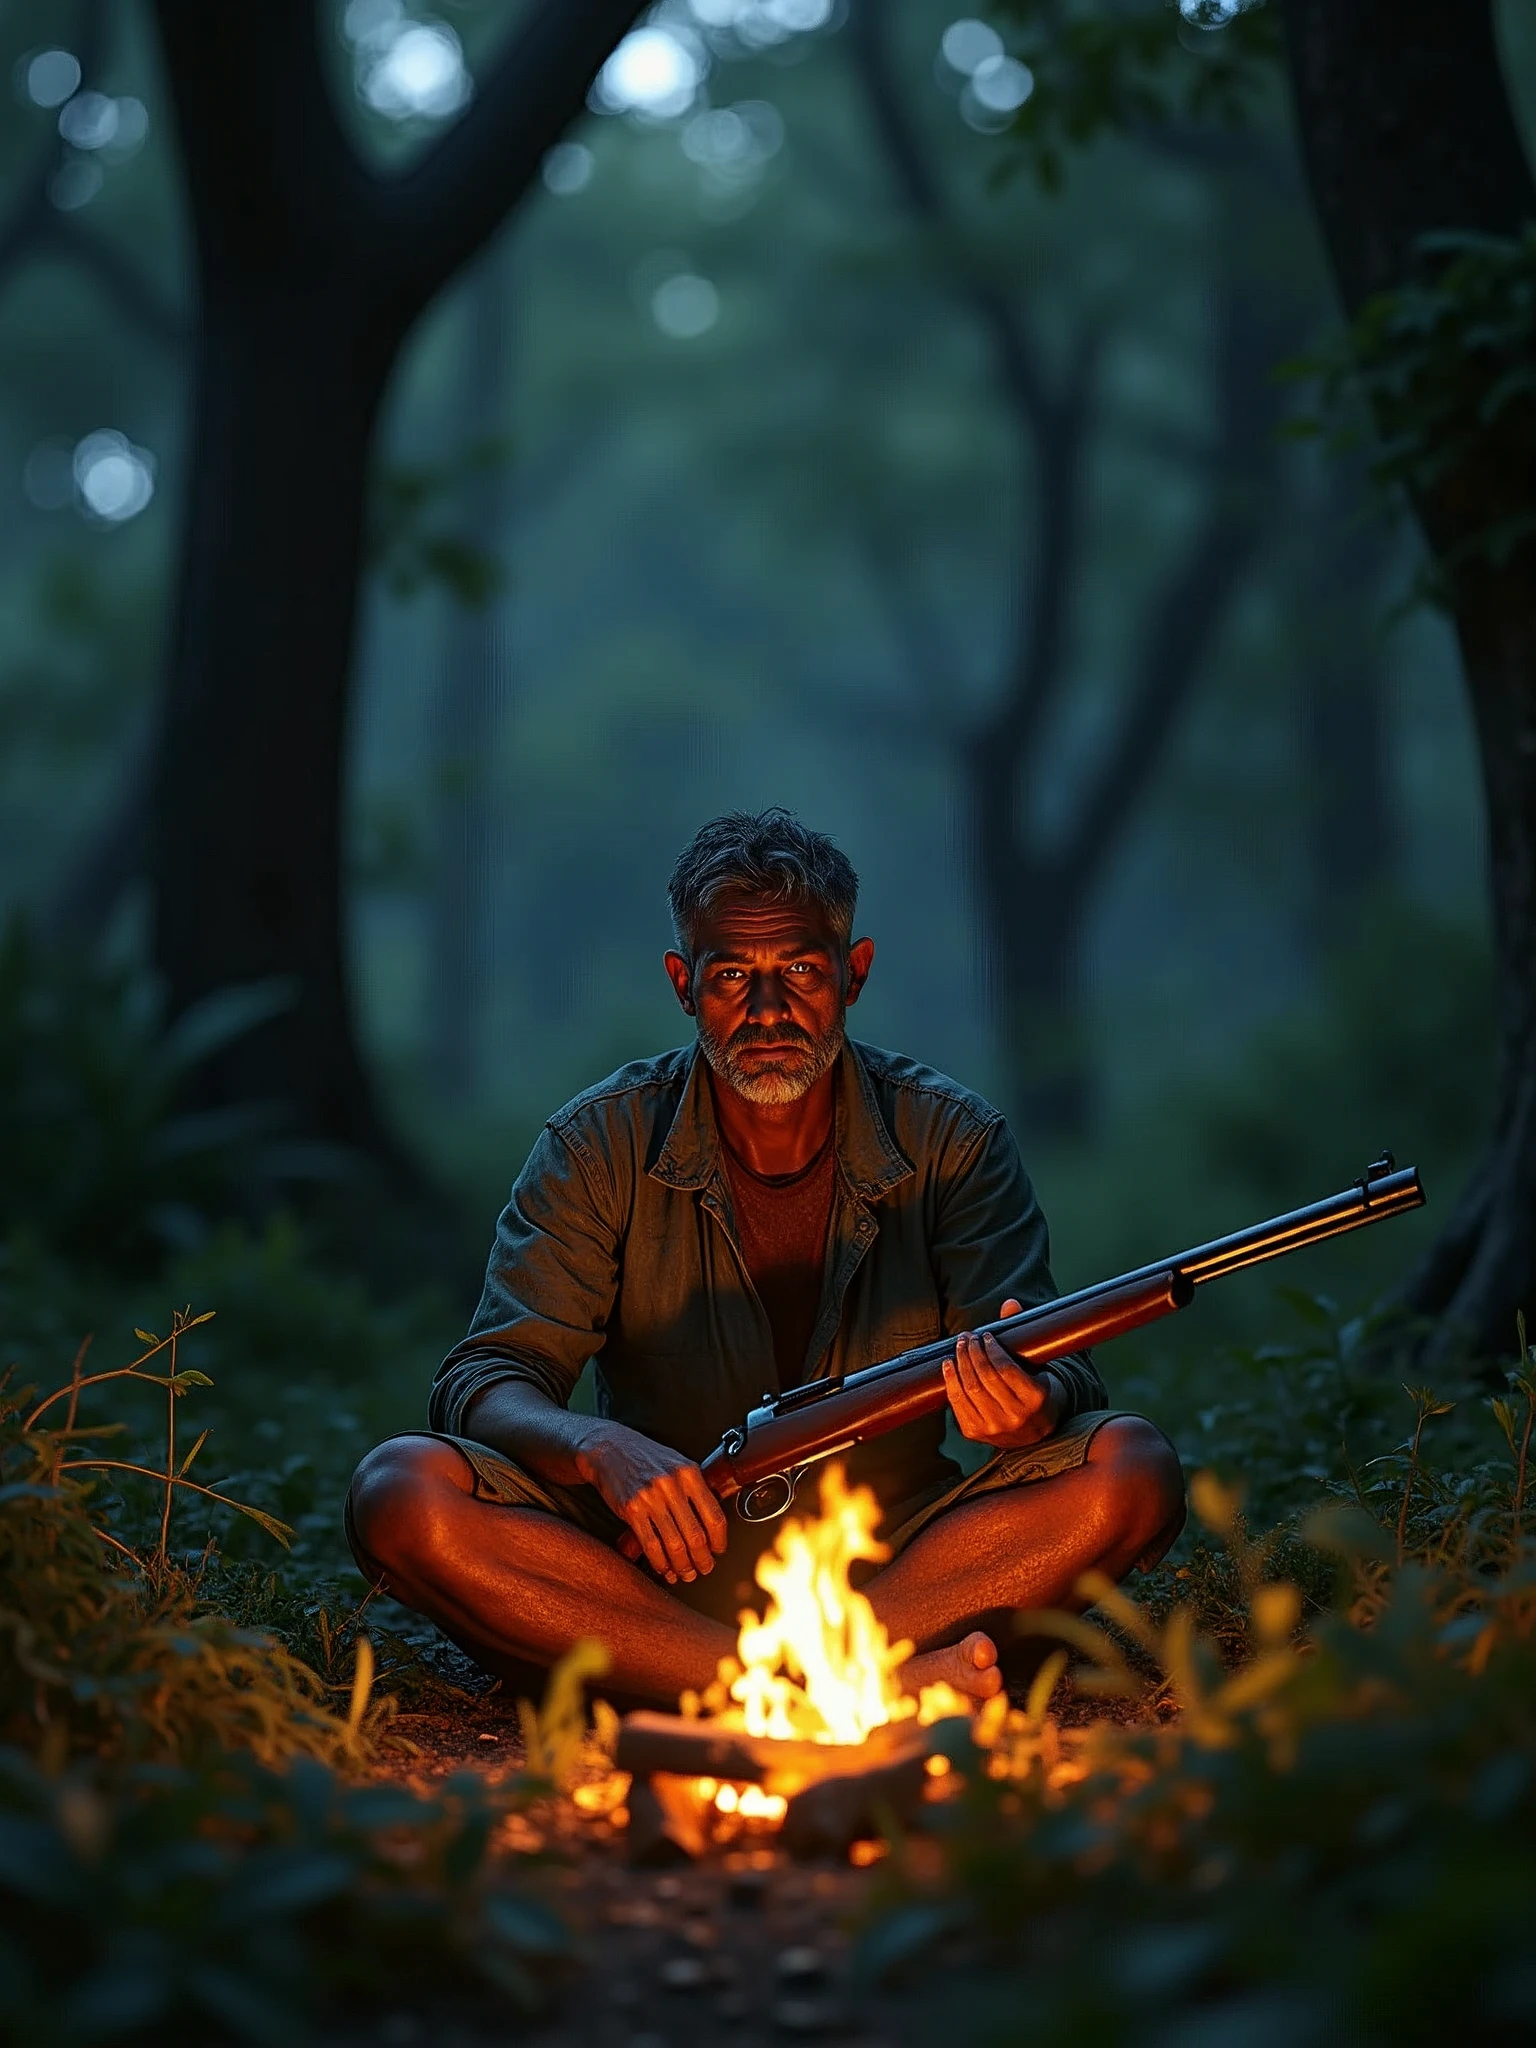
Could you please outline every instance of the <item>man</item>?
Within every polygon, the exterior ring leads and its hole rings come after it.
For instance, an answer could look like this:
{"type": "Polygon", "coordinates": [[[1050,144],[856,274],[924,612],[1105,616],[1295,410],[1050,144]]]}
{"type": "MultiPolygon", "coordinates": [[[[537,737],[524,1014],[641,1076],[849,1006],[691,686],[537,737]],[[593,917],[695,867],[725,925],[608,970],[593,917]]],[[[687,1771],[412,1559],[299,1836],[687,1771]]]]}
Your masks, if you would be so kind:
{"type": "Polygon", "coordinates": [[[442,1362],[431,1393],[431,1433],[394,1438],[363,1460],[348,1499],[348,1531],[362,1570],[439,1626],[487,1668],[511,1676],[551,1662],[582,1635],[607,1643],[616,1691],[669,1702],[708,1683],[733,1644],[755,1554],[774,1533],[725,1515],[696,1463],[770,1389],[863,1367],[929,1339],[954,1337],[945,1386],[960,1433],[992,1454],[967,1477],[942,1452],[942,1413],[859,1447],[848,1475],[875,1488],[893,1556],[864,1586],[890,1636],[917,1644],[902,1679],[912,1689],[941,1677],[978,1699],[999,1689],[998,1643],[1011,1610],[1073,1603],[1077,1578],[1092,1566],[1116,1578],[1161,1556],[1183,1521],[1182,1475],[1171,1444],[1145,1419],[1108,1410],[1098,1373],[1085,1355],[1030,1372],[975,1327],[1053,1296],[1046,1225],[1003,1118],[976,1095],[912,1060],[847,1040],[844,1017],[870,975],[874,943],[852,937],[858,878],[833,841],[780,810],[716,818],[682,852],[668,886],[676,943],[664,963],[697,1045],[625,1066],[549,1119],[510,1195],[469,1336],[442,1362]],[[587,1359],[595,1359],[598,1414],[566,1406],[587,1359]],[[627,1532],[643,1562],[619,1554],[627,1532]]]}

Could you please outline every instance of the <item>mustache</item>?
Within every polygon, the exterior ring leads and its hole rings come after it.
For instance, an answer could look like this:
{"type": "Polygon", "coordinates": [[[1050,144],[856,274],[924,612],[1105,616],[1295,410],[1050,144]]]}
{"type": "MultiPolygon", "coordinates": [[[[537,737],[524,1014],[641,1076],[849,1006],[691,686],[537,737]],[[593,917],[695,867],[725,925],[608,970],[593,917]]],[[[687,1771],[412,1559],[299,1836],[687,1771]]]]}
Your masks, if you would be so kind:
{"type": "Polygon", "coordinates": [[[765,1027],[744,1024],[731,1034],[727,1042],[727,1049],[755,1046],[778,1047],[813,1050],[816,1042],[810,1034],[798,1026],[789,1026],[775,1030],[765,1027]]]}

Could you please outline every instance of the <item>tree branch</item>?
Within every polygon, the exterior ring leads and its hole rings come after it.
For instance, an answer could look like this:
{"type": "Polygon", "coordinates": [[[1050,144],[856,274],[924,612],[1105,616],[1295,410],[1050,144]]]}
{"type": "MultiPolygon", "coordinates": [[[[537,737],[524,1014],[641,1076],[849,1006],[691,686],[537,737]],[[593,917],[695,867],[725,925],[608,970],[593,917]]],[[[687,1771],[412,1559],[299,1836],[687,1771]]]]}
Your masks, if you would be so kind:
{"type": "MultiPolygon", "coordinates": [[[[1091,396],[1104,341],[1103,330],[1092,324],[1077,339],[1067,386],[1050,400],[1047,429],[1034,433],[1034,542],[1027,589],[1019,594],[1025,614],[1009,685],[994,715],[984,722],[978,737],[988,750],[1007,760],[1015,778],[1047,715],[1063,681],[1069,595],[1073,586],[1081,516],[1084,444],[1087,438],[1091,396]]],[[[1030,475],[1030,448],[1021,446],[1021,468],[1030,475]]]]}
{"type": "Polygon", "coordinates": [[[904,203],[933,235],[956,289],[991,336],[1003,384],[1042,436],[1051,429],[1052,409],[1030,336],[1007,299],[973,261],[956,250],[947,206],[905,109],[890,56],[888,0],[853,0],[849,25],[850,42],[874,122],[904,203]]]}
{"type": "Polygon", "coordinates": [[[1112,746],[1094,778],[1060,862],[1064,872],[1079,889],[1090,887],[1147,786],[1243,573],[1263,536],[1266,480],[1274,465],[1278,394],[1270,375],[1271,352],[1262,327],[1239,288],[1228,284],[1222,295],[1216,352],[1222,401],[1221,463],[1208,506],[1181,563],[1161,593],[1127,709],[1112,746]]]}
{"type": "Polygon", "coordinates": [[[375,224],[374,263],[422,304],[487,239],[534,178],[543,156],[580,112],[592,80],[640,11],[638,0],[541,0],[529,19],[512,34],[493,68],[480,83],[470,109],[406,171],[387,181],[375,224]]]}

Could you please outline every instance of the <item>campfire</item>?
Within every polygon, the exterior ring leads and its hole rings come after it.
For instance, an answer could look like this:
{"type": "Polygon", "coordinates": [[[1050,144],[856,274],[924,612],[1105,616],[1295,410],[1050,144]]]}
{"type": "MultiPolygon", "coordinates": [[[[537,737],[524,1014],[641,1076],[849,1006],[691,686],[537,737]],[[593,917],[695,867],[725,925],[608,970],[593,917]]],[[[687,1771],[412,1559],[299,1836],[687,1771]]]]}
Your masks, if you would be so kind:
{"type": "Polygon", "coordinates": [[[924,1688],[916,1698],[902,1690],[898,1673],[914,1649],[909,1641],[890,1642],[867,1597],[849,1582],[856,1561],[882,1562],[890,1553],[876,1536],[879,1506],[868,1488],[848,1486],[840,1463],[825,1470],[817,1520],[788,1519],[755,1571],[769,1602],[763,1615],[742,1612],[736,1657],[723,1660],[715,1681],[702,1695],[684,1694],[679,1714],[633,1713],[621,1725],[615,1759],[619,1772],[630,1774],[629,1823],[634,1851],[694,1855],[753,1836],[780,1834],[792,1850],[838,1849],[878,1833],[882,1820],[904,1816],[949,1773],[948,1749],[969,1737],[970,1702],[945,1683],[924,1688]]]}

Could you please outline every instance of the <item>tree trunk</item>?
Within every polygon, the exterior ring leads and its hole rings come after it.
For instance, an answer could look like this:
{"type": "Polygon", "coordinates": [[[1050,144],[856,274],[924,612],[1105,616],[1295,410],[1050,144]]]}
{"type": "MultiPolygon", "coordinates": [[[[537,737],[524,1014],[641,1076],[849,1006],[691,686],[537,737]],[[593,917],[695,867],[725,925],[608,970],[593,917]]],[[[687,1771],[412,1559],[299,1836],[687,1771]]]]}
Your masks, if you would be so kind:
{"type": "Polygon", "coordinates": [[[1364,490],[1346,473],[1316,500],[1294,605],[1301,621],[1300,751],[1306,795],[1307,894],[1303,940],[1318,962],[1357,940],[1367,908],[1390,884],[1397,842],[1387,714],[1387,628],[1383,614],[1389,554],[1381,528],[1363,517],[1364,490]]]}
{"type": "MultiPolygon", "coordinates": [[[[1423,235],[1445,229],[1511,236],[1536,214],[1536,190],[1512,115],[1497,53],[1490,0],[1285,0],[1289,58],[1298,121],[1313,193],[1345,307],[1353,315],[1373,296],[1424,274],[1423,235]]],[[[1500,1027],[1500,1073],[1494,1131],[1486,1156],[1435,1249],[1405,1285],[1405,1305],[1440,1320],[1425,1350],[1427,1367],[1449,1365],[1469,1351],[1486,1358],[1510,1353],[1516,1309],[1536,1310],[1536,576],[1529,544],[1501,567],[1481,560],[1456,570],[1450,601],[1474,718],[1486,801],[1500,1027]]],[[[1536,466],[1521,436],[1507,433],[1413,498],[1431,548],[1442,563],[1502,505],[1536,501],[1536,466]]]]}
{"type": "Polygon", "coordinates": [[[225,1051],[203,1079],[214,1100],[276,1099],[294,1129],[380,1154],[389,1148],[356,1052],[341,935],[342,779],[350,660],[362,550],[363,511],[371,433],[397,336],[366,319],[358,294],[339,279],[291,286],[279,277],[262,290],[215,284],[204,299],[180,610],[160,742],[153,859],[157,958],[174,1012],[227,984],[281,976],[293,1000],[283,1015],[225,1051]]]}
{"type": "Polygon", "coordinates": [[[401,173],[373,173],[355,154],[335,117],[315,0],[271,0],[262,8],[229,11],[198,0],[157,0],[156,15],[175,107],[197,250],[201,307],[178,622],[161,731],[154,829],[157,958],[177,1010],[219,986],[279,976],[292,991],[287,1013],[224,1055],[203,1084],[215,1103],[259,1097],[280,1102],[299,1133],[355,1147],[400,1166],[356,1049],[343,936],[341,821],[352,646],[370,437],[395,354],[422,309],[500,223],[584,98],[595,72],[637,12],[635,0],[532,0],[463,115],[401,173]]]}
{"type": "MultiPolygon", "coordinates": [[[[503,626],[494,598],[479,606],[454,602],[445,626],[438,710],[433,878],[428,904],[430,921],[426,1032],[427,1069],[433,1091],[445,1105],[462,1109],[476,1092],[479,1063],[479,1027],[489,962],[488,900],[493,824],[490,777],[505,679],[503,626]]],[[[464,304],[462,351],[445,441],[451,450],[504,430],[510,377],[509,262],[503,247],[481,264],[464,304]]],[[[494,548],[506,529],[507,494],[499,465],[478,476],[465,494],[466,511],[479,547],[494,548]]]]}

